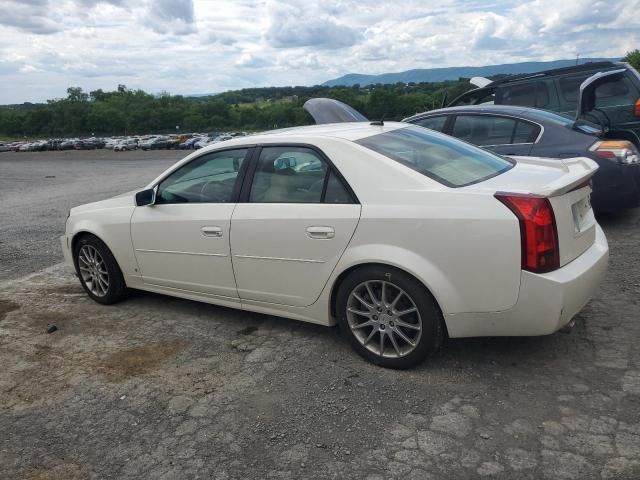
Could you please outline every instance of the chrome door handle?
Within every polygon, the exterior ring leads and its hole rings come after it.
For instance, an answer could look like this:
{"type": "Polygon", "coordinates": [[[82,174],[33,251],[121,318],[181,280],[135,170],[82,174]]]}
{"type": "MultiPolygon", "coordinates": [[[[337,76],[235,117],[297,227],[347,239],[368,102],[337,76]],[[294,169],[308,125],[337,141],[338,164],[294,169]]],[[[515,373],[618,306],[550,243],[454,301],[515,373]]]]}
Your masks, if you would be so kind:
{"type": "Polygon", "coordinates": [[[222,228],[213,226],[209,227],[210,226],[206,226],[201,228],[201,231],[204,236],[211,237],[222,237],[223,233],[222,228]]]}
{"type": "Polygon", "coordinates": [[[308,236],[313,239],[330,239],[335,237],[335,231],[333,227],[325,226],[309,226],[306,230],[308,236]]]}

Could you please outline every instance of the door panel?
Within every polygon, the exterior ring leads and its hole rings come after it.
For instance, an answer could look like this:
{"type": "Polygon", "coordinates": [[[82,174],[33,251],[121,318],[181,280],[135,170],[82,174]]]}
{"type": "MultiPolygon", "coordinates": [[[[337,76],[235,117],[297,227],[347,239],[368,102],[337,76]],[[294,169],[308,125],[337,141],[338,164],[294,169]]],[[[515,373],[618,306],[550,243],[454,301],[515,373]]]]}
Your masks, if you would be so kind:
{"type": "Polygon", "coordinates": [[[296,306],[308,306],[315,302],[355,231],[360,215],[360,204],[287,204],[243,203],[236,206],[231,223],[231,249],[234,269],[240,298],[296,306]]]}
{"type": "Polygon", "coordinates": [[[196,292],[238,298],[230,256],[229,233],[231,217],[246,167],[245,161],[251,149],[241,148],[209,152],[195,158],[170,174],[156,187],[155,205],[135,208],[131,221],[131,235],[139,268],[144,282],[150,284],[196,292]]]}
{"type": "Polygon", "coordinates": [[[235,204],[231,203],[213,204],[177,204],[156,205],[136,208],[131,221],[131,235],[138,264],[145,283],[209,294],[237,297],[237,294],[230,257],[229,236],[230,220],[235,204]]]}

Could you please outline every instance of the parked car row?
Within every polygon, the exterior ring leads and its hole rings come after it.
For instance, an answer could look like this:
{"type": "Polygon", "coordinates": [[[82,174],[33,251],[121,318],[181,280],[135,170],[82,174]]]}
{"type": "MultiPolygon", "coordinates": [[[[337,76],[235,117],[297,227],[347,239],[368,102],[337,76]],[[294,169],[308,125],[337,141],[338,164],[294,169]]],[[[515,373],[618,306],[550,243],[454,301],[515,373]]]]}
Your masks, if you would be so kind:
{"type": "Polygon", "coordinates": [[[24,141],[0,143],[0,153],[9,151],[22,152],[64,150],[88,150],[105,148],[120,152],[140,149],[145,150],[170,149],[179,149],[183,150],[196,149],[222,141],[246,135],[246,132],[232,132],[228,133],[214,132],[209,134],[201,133],[162,135],[150,135],[104,138],[90,137],[92,138],[55,139],[32,141],[24,141]]]}
{"type": "Polygon", "coordinates": [[[100,149],[105,147],[105,140],[101,138],[92,137],[90,138],[80,139],[76,138],[70,139],[57,139],[41,140],[28,142],[22,141],[0,144],[0,152],[6,151],[23,152],[43,151],[64,150],[85,150],[100,149]]]}

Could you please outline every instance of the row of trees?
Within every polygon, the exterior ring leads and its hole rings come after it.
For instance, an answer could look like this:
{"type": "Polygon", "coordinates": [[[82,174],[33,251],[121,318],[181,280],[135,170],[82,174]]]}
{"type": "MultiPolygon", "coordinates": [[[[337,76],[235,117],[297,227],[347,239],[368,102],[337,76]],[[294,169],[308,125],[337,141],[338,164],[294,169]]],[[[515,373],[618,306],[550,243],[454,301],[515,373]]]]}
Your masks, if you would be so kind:
{"type": "MultiPolygon", "coordinates": [[[[153,95],[121,85],[114,91],[97,90],[87,93],[78,87],[67,88],[67,98],[50,100],[45,104],[25,104],[0,107],[0,135],[9,137],[38,136],[56,137],[92,134],[101,135],[114,135],[176,131],[176,125],[183,131],[202,131],[223,129],[258,130],[307,124],[311,120],[301,106],[308,98],[325,97],[338,99],[352,106],[371,119],[399,119],[415,113],[439,107],[446,92],[450,100],[472,87],[466,79],[440,83],[379,84],[362,88],[358,85],[351,87],[311,86],[254,88],[228,92],[208,97],[187,97],[167,94],[153,95]]],[[[626,53],[625,60],[640,71],[640,49],[626,53]]]]}
{"type": "Polygon", "coordinates": [[[301,125],[312,122],[301,106],[308,98],[319,97],[336,98],[352,106],[370,118],[396,119],[439,106],[446,90],[450,98],[461,93],[470,87],[467,80],[433,83],[378,85],[362,88],[358,85],[351,87],[278,87],[245,89],[206,97],[188,97],[167,94],[153,95],[121,85],[114,91],[95,90],[88,93],[77,87],[67,88],[67,98],[48,101],[44,104],[25,104],[0,107],[0,135],[8,137],[36,136],[57,137],[85,135],[93,133],[97,135],[116,135],[159,132],[175,132],[178,125],[181,131],[204,131],[222,129],[255,130],[301,125]]]}

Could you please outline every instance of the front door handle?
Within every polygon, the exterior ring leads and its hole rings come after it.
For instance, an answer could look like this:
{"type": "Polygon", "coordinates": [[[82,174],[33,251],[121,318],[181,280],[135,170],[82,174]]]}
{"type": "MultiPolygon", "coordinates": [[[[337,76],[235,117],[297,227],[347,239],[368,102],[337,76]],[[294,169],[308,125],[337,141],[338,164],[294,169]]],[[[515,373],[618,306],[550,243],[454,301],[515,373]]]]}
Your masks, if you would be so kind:
{"type": "Polygon", "coordinates": [[[313,239],[330,239],[335,237],[335,231],[333,227],[327,226],[309,226],[306,230],[308,236],[313,239]]]}
{"type": "Polygon", "coordinates": [[[222,229],[221,227],[213,226],[205,226],[201,228],[201,231],[204,236],[211,237],[222,237],[223,233],[222,229]]]}

